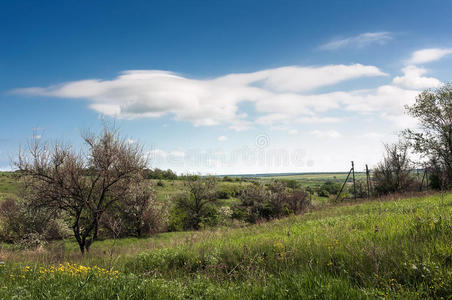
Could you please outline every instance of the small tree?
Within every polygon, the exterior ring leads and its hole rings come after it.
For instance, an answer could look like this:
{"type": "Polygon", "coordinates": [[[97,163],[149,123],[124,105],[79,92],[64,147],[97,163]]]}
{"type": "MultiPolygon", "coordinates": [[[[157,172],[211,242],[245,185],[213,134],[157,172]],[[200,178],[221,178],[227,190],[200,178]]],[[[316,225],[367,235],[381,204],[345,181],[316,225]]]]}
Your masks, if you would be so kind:
{"type": "Polygon", "coordinates": [[[189,176],[186,183],[188,188],[188,194],[180,194],[175,196],[174,198],[176,209],[180,210],[185,214],[184,221],[185,229],[193,228],[194,229],[199,229],[202,222],[212,216],[212,210],[209,204],[215,203],[217,199],[217,188],[216,190],[217,179],[212,176],[206,178],[202,178],[198,176],[189,177],[189,176]]]}
{"type": "Polygon", "coordinates": [[[31,206],[36,207],[45,207],[56,212],[63,212],[67,216],[75,238],[82,254],[89,251],[91,245],[98,237],[100,222],[101,218],[105,211],[126,196],[132,183],[136,183],[143,180],[142,171],[147,167],[140,145],[128,143],[125,139],[121,139],[118,130],[105,127],[102,133],[97,136],[88,132],[81,136],[86,147],[84,152],[76,152],[71,147],[60,144],[56,144],[52,147],[35,139],[28,146],[28,156],[19,151],[17,166],[21,172],[31,206]]]}

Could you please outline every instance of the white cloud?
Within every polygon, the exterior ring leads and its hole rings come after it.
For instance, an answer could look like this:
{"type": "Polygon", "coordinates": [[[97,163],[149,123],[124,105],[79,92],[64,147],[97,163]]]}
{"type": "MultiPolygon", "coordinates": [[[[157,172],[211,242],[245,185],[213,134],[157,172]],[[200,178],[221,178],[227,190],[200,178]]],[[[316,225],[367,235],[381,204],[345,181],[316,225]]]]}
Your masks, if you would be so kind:
{"type": "Polygon", "coordinates": [[[222,142],[227,140],[228,138],[225,136],[219,136],[218,139],[218,141],[222,142]]]}
{"type": "Polygon", "coordinates": [[[112,80],[103,80],[93,79],[70,82],[44,88],[36,87],[15,90],[16,93],[67,98],[83,99],[88,101],[90,108],[103,114],[120,118],[132,119],[137,118],[155,118],[170,114],[177,120],[190,122],[197,126],[209,126],[223,124],[228,124],[229,128],[236,130],[245,130],[253,126],[245,113],[240,112],[238,104],[245,102],[254,102],[258,111],[267,112],[275,105],[289,105],[287,111],[292,112],[290,106],[295,103],[299,114],[303,113],[313,115],[312,111],[323,111],[336,107],[335,103],[328,101],[328,97],[321,99],[315,96],[303,96],[299,94],[321,87],[333,85],[346,80],[363,77],[387,75],[374,66],[355,65],[331,65],[319,67],[306,67],[292,66],[265,70],[252,73],[231,74],[213,79],[200,80],[187,78],[171,72],[155,70],[127,71],[112,80]]]}
{"type": "Polygon", "coordinates": [[[329,130],[323,131],[319,130],[315,130],[311,132],[310,133],[310,134],[315,136],[318,138],[339,138],[342,136],[338,131],[334,130],[329,130]]]}
{"type": "Polygon", "coordinates": [[[291,135],[297,135],[299,133],[298,130],[294,129],[291,129],[287,132],[291,135]]]}
{"type": "Polygon", "coordinates": [[[301,117],[295,120],[298,123],[310,124],[329,123],[336,123],[341,121],[343,120],[339,118],[329,117],[319,117],[313,116],[315,117],[301,117]]]}
{"type": "Polygon", "coordinates": [[[349,47],[353,47],[360,48],[373,44],[384,44],[393,38],[391,32],[368,32],[370,33],[365,33],[352,37],[341,39],[334,40],[325,44],[319,47],[320,49],[327,50],[333,50],[341,48],[349,47]]]}
{"type": "Polygon", "coordinates": [[[378,140],[382,139],[384,136],[383,134],[375,132],[367,132],[369,133],[362,134],[358,136],[358,138],[362,138],[376,140],[374,139],[378,140]]]}
{"type": "Polygon", "coordinates": [[[412,57],[408,60],[408,64],[420,64],[434,61],[438,60],[447,55],[452,53],[452,49],[450,48],[427,48],[429,49],[424,49],[416,51],[412,54],[412,57]]]}
{"type": "Polygon", "coordinates": [[[160,163],[164,161],[169,162],[175,162],[179,161],[184,158],[185,158],[186,154],[185,152],[176,150],[168,151],[167,151],[160,149],[154,149],[147,152],[149,158],[152,164],[153,163],[160,163]]]}
{"type": "Polygon", "coordinates": [[[412,89],[416,89],[435,88],[441,86],[442,84],[438,79],[431,77],[423,77],[422,75],[428,71],[426,69],[420,68],[413,65],[409,65],[402,69],[402,72],[405,74],[402,76],[398,76],[393,79],[393,83],[404,88],[412,89]]]}
{"type": "Polygon", "coordinates": [[[171,151],[169,152],[169,156],[180,158],[182,158],[186,156],[185,152],[176,150],[171,151]]]}

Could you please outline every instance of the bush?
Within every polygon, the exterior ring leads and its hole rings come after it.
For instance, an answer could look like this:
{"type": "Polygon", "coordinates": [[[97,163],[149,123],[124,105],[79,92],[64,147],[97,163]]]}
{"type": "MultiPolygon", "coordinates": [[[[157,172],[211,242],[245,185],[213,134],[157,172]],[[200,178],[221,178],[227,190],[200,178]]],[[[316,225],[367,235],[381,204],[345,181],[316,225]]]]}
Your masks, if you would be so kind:
{"type": "Polygon", "coordinates": [[[105,214],[102,219],[102,225],[117,237],[134,236],[140,237],[154,233],[166,231],[168,219],[167,206],[157,201],[155,191],[152,185],[146,182],[142,182],[133,185],[120,201],[110,208],[105,214]]]}
{"type": "Polygon", "coordinates": [[[238,189],[236,189],[236,187],[232,185],[227,185],[220,188],[217,193],[217,198],[220,199],[228,199],[235,196],[239,193],[238,189]]]}
{"type": "Polygon", "coordinates": [[[358,198],[365,198],[368,196],[367,183],[365,180],[361,179],[355,181],[355,196],[358,198]]]}
{"type": "Polygon", "coordinates": [[[318,193],[318,196],[323,197],[329,197],[329,193],[328,191],[323,189],[324,190],[320,190],[318,193]]]}
{"type": "Polygon", "coordinates": [[[321,191],[325,191],[329,194],[323,197],[327,197],[331,194],[334,195],[338,194],[341,188],[341,185],[330,180],[328,180],[320,186],[319,190],[321,191]]]}
{"type": "Polygon", "coordinates": [[[276,181],[269,184],[267,190],[263,184],[251,185],[245,189],[241,196],[242,205],[247,208],[247,221],[253,223],[263,219],[267,220],[280,217],[285,216],[291,213],[299,213],[306,209],[309,204],[309,198],[307,193],[302,190],[288,191],[284,185],[279,181],[276,181]]]}
{"type": "Polygon", "coordinates": [[[34,208],[28,205],[25,200],[16,200],[8,198],[0,204],[0,239],[9,243],[17,243],[24,247],[32,247],[43,244],[48,240],[60,239],[66,237],[70,234],[69,230],[53,211],[42,208],[34,208]],[[41,242],[36,243],[37,239],[41,242]]]}
{"type": "Polygon", "coordinates": [[[223,181],[228,182],[233,182],[234,180],[235,179],[228,176],[224,176],[223,179],[223,181]]]}
{"type": "Polygon", "coordinates": [[[301,188],[301,184],[297,180],[291,179],[281,179],[280,181],[287,187],[293,189],[293,190],[301,188]]]}
{"type": "Polygon", "coordinates": [[[221,190],[217,192],[217,195],[218,199],[228,199],[232,197],[230,196],[232,196],[230,191],[226,190],[221,190]]]}

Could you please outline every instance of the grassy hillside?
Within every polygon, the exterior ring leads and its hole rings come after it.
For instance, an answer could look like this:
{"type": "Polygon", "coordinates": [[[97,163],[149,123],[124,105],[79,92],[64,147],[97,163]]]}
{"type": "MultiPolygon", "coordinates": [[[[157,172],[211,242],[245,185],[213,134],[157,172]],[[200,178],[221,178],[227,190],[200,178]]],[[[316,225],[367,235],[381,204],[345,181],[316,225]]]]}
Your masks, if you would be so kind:
{"type": "Polygon", "coordinates": [[[452,195],[436,195],[392,201],[377,201],[325,207],[304,214],[262,224],[240,228],[215,229],[198,232],[168,233],[145,239],[106,240],[94,244],[90,256],[81,258],[73,242],[54,244],[48,249],[24,252],[2,249],[0,259],[6,263],[0,266],[0,298],[8,299],[14,296],[37,299],[44,298],[66,299],[85,298],[108,299],[118,297],[124,299],[160,298],[169,299],[205,298],[210,299],[254,299],[258,298],[295,299],[356,299],[401,298],[407,299],[450,298],[452,294],[452,195]],[[63,265],[66,260],[80,265],[63,265]]]}

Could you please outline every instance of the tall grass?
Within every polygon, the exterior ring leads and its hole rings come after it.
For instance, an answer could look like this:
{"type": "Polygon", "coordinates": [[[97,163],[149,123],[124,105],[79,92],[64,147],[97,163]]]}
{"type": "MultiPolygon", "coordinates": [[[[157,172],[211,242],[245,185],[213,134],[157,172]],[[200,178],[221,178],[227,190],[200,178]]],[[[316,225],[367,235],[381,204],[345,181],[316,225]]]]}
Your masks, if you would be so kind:
{"type": "MultiPolygon", "coordinates": [[[[228,298],[245,299],[249,298],[340,299],[395,298],[415,299],[438,298],[450,299],[452,292],[452,195],[435,195],[394,201],[372,201],[350,205],[334,206],[275,221],[237,229],[226,228],[200,232],[165,234],[145,240],[128,239],[117,241],[118,248],[113,263],[103,252],[113,245],[111,241],[99,242],[96,250],[87,257],[78,259],[79,263],[120,271],[118,276],[91,274],[76,276],[63,273],[41,275],[38,267],[49,267],[37,261],[31,262],[25,257],[11,257],[0,269],[0,298],[11,298],[15,295],[20,295],[24,298],[89,298],[106,299],[116,297],[127,299],[158,298],[228,298]],[[28,263],[30,270],[24,271],[28,263]],[[127,247],[134,250],[126,252],[127,247]]],[[[70,247],[66,245],[65,255],[72,253],[70,247]]],[[[72,258],[67,256],[60,259],[72,258]]]]}

